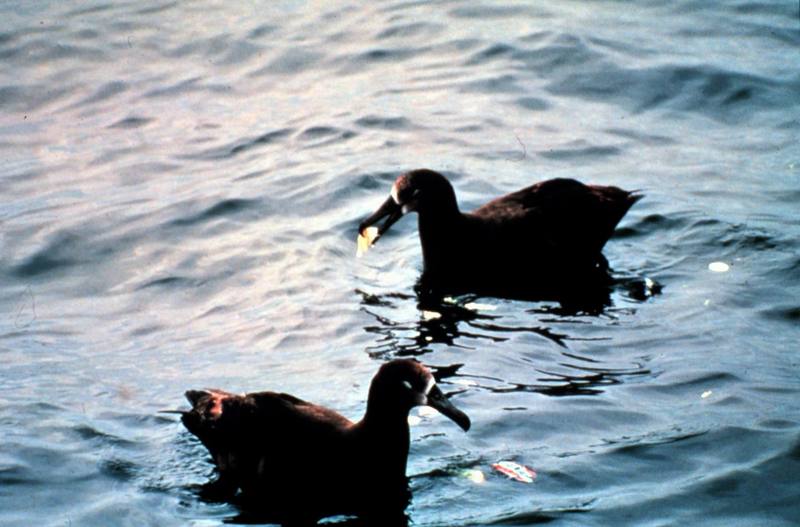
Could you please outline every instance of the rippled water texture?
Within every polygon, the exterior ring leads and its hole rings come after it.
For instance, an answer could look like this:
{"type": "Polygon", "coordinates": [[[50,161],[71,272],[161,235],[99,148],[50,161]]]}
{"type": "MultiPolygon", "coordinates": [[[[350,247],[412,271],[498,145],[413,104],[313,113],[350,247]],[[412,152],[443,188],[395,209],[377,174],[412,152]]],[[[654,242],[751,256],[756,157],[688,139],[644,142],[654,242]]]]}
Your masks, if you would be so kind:
{"type": "Polygon", "coordinates": [[[369,380],[382,360],[413,355],[437,370],[443,387],[475,423],[467,435],[442,418],[423,415],[412,431],[410,521],[417,526],[534,525],[797,525],[800,521],[800,378],[798,374],[800,303],[800,72],[800,33],[796,1],[397,2],[33,1],[0,3],[0,524],[9,526],[218,525],[237,516],[235,506],[200,501],[195,488],[213,474],[206,452],[165,409],[183,407],[183,390],[211,386],[240,391],[276,388],[360,417],[369,380]],[[422,265],[414,218],[405,218],[363,258],[355,259],[356,225],[382,201],[399,171],[424,166],[444,172],[453,182],[463,209],[542,179],[559,176],[641,190],[646,197],[633,207],[604,251],[619,282],[596,310],[572,309],[552,303],[461,297],[421,309],[412,287],[422,265]],[[499,460],[522,462],[539,474],[531,485],[508,480],[490,467],[499,460]],[[465,469],[482,470],[487,480],[480,485],[463,476],[465,469]],[[730,265],[726,273],[708,269],[713,261],[730,265]]]}

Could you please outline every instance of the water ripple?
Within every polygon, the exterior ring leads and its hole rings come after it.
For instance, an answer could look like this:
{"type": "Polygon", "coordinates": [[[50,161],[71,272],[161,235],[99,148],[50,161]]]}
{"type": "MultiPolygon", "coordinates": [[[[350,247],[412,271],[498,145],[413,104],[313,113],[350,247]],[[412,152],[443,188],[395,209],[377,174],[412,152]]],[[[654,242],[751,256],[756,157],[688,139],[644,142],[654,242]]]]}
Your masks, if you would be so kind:
{"type": "Polygon", "coordinates": [[[416,411],[408,469],[414,496],[406,523],[422,526],[547,523],[591,525],[638,524],[798,524],[796,474],[800,469],[796,328],[800,315],[797,134],[800,82],[794,62],[798,44],[796,4],[755,0],[665,3],[645,0],[628,10],[613,2],[541,4],[401,1],[305,7],[298,2],[64,2],[0,2],[0,189],[0,437],[0,524],[157,525],[166,527],[243,521],[234,503],[204,503],[196,489],[214,475],[205,450],[166,410],[182,407],[184,389],[213,385],[238,391],[278,389],[361,416],[370,378],[382,361],[413,356],[430,366],[442,387],[474,421],[468,435],[454,430],[451,422],[416,411]],[[429,298],[413,289],[422,263],[414,217],[404,219],[363,259],[352,256],[358,223],[384,199],[398,172],[422,165],[442,171],[454,182],[463,208],[553,176],[642,190],[643,194],[604,249],[614,283],[588,298],[556,302],[473,297],[429,298]],[[509,459],[535,469],[538,480],[528,486],[503,477],[490,465],[509,459]],[[481,486],[463,476],[466,469],[484,473],[481,486]]]}
{"type": "Polygon", "coordinates": [[[108,126],[110,128],[129,129],[133,129],[142,127],[153,121],[153,119],[144,117],[134,116],[129,116],[114,123],[108,126]]]}
{"type": "Polygon", "coordinates": [[[195,214],[175,219],[170,222],[170,225],[182,227],[191,226],[218,218],[236,215],[246,210],[251,209],[263,210],[263,203],[258,200],[250,199],[233,198],[220,201],[212,205],[206,209],[195,214]]]}
{"type": "Polygon", "coordinates": [[[677,110],[698,112],[716,119],[733,119],[751,115],[759,109],[774,109],[784,106],[789,94],[798,91],[798,82],[772,80],[754,75],[710,67],[667,66],[639,69],[622,68],[613,64],[606,64],[592,75],[572,74],[549,84],[548,91],[555,94],[594,99],[601,99],[605,102],[617,102],[633,112],[649,111],[662,106],[677,110]]]}
{"type": "Polygon", "coordinates": [[[190,159],[215,160],[229,158],[236,156],[253,149],[269,145],[286,137],[295,131],[290,128],[283,128],[276,130],[272,130],[256,136],[249,138],[238,140],[232,144],[220,147],[216,147],[188,156],[190,159]]]}

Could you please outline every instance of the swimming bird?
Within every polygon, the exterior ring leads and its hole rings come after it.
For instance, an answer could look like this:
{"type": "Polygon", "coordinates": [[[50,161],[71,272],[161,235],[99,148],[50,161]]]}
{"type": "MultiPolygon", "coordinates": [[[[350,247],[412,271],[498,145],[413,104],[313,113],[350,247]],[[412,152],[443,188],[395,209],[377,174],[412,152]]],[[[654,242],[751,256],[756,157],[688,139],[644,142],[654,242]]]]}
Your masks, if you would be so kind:
{"type": "Polygon", "coordinates": [[[454,406],[435,383],[433,375],[425,366],[413,360],[394,360],[381,366],[370,385],[366,410],[362,419],[355,423],[331,409],[304,401],[291,395],[269,391],[237,395],[219,390],[193,390],[185,393],[193,409],[182,413],[182,423],[209,450],[220,477],[205,488],[206,495],[218,499],[231,499],[238,491],[245,504],[268,510],[279,518],[313,520],[335,514],[369,515],[406,508],[410,496],[405,472],[409,445],[408,413],[412,407],[429,404],[466,431],[471,426],[468,416],[454,406]]]}
{"type": "Polygon", "coordinates": [[[485,293],[495,296],[524,296],[575,288],[607,273],[607,263],[601,251],[617,224],[641,195],[611,186],[587,185],[572,179],[553,179],[541,182],[495,199],[467,214],[460,211],[452,184],[441,174],[429,169],[417,169],[400,175],[396,180],[386,201],[359,225],[360,247],[374,242],[405,214],[416,211],[423,258],[422,284],[448,292],[466,292],[485,293]]]}

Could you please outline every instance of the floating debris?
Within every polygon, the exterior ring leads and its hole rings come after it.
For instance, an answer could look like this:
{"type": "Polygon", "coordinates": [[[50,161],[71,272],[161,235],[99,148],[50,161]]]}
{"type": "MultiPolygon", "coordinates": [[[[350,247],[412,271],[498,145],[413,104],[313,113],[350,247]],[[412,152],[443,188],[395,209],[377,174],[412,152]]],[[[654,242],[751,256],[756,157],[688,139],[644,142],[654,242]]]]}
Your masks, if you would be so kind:
{"type": "Polygon", "coordinates": [[[483,484],[486,480],[485,474],[479,469],[466,469],[461,472],[461,476],[477,484],[483,484]]]}
{"type": "Polygon", "coordinates": [[[357,240],[357,257],[362,256],[371,247],[375,240],[378,236],[378,227],[368,227],[359,233],[357,240]]]}
{"type": "Polygon", "coordinates": [[[710,271],[720,273],[728,272],[730,268],[730,265],[724,262],[717,261],[709,263],[708,268],[710,271]]]}
{"type": "Polygon", "coordinates": [[[537,476],[536,472],[525,466],[512,461],[501,461],[492,465],[492,468],[510,478],[523,483],[532,483],[537,476]]]}
{"type": "Polygon", "coordinates": [[[713,391],[711,390],[707,390],[702,393],[701,396],[702,399],[705,399],[709,397],[713,394],[713,391]]]}

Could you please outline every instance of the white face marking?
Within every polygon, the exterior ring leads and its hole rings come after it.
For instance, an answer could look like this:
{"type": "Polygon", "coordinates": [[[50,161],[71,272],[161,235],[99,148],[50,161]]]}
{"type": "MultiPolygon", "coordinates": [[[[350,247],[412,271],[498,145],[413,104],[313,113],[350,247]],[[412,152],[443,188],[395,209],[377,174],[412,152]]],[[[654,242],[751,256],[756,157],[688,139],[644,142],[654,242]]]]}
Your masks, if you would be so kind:
{"type": "Polygon", "coordinates": [[[426,396],[428,395],[435,384],[435,380],[432,375],[428,380],[425,387],[424,393],[426,396]]]}
{"type": "Polygon", "coordinates": [[[390,194],[392,198],[397,205],[401,205],[398,197],[398,191],[396,183],[392,185],[392,186],[390,194]]]}
{"type": "Polygon", "coordinates": [[[426,384],[422,393],[418,393],[417,404],[422,405],[428,405],[428,395],[435,384],[435,380],[432,375],[427,378],[426,384]]]}
{"type": "Polygon", "coordinates": [[[405,380],[403,381],[402,382],[403,386],[410,390],[413,390],[413,388],[410,382],[405,380]]]}

